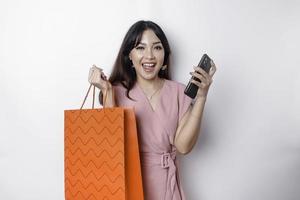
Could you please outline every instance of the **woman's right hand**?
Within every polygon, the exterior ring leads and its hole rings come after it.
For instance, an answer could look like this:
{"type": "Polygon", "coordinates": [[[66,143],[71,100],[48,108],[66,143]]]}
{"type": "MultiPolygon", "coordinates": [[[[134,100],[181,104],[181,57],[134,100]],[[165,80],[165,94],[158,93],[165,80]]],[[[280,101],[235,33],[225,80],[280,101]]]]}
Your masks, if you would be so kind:
{"type": "Polygon", "coordinates": [[[90,68],[88,80],[90,83],[100,89],[102,92],[110,90],[112,87],[111,83],[107,80],[107,78],[103,72],[103,70],[95,65],[92,65],[94,66],[90,68]]]}

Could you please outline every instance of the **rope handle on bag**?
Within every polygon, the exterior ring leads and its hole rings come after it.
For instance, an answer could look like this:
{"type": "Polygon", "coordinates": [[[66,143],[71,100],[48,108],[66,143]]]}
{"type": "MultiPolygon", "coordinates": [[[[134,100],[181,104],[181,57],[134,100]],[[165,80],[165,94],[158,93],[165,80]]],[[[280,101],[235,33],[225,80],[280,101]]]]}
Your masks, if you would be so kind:
{"type": "MultiPolygon", "coordinates": [[[[92,86],[92,85],[91,83],[87,92],[83,102],[80,108],[80,111],[84,105],[89,93],[92,86]]],[[[94,109],[95,94],[95,86],[93,86],[93,96],[92,109],[94,109]]],[[[105,104],[107,96],[107,92],[106,91],[104,95],[103,108],[105,108],[105,104]]]]}

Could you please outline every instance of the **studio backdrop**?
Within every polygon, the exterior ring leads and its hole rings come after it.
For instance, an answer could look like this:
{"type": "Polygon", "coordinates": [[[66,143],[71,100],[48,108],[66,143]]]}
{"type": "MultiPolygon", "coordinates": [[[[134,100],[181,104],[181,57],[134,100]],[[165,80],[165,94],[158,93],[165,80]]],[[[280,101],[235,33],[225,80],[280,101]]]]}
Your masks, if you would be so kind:
{"type": "MultiPolygon", "coordinates": [[[[202,55],[206,52],[214,61],[217,68],[207,99],[199,139],[190,154],[180,156],[180,171],[184,190],[188,200],[300,200],[300,59],[299,55],[300,38],[300,2],[295,0],[247,0],[243,1],[231,0],[226,1],[216,0],[164,0],[113,0],[109,1],[57,0],[47,1],[29,0],[25,1],[11,0],[1,0],[0,5],[0,200],[64,200],[64,110],[80,108],[88,84],[88,70],[94,64],[104,69],[105,74],[109,75],[125,34],[131,25],[139,20],[151,20],[161,26],[169,41],[171,49],[171,72],[173,79],[184,84],[188,83],[193,66],[197,65],[202,55]]],[[[97,101],[95,106],[101,107],[97,101]]],[[[85,104],[90,107],[91,102],[85,104]]]]}

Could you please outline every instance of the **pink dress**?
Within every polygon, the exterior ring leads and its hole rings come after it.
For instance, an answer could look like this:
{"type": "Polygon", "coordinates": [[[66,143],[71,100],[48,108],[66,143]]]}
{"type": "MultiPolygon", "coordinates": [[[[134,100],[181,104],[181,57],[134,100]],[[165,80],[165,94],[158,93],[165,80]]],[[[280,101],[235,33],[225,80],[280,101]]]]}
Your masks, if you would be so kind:
{"type": "Polygon", "coordinates": [[[160,95],[154,112],[147,98],[138,84],[136,84],[129,93],[129,96],[136,101],[127,98],[126,93],[126,89],[120,84],[116,86],[113,86],[117,105],[125,107],[133,107],[136,115],[141,161],[141,167],[145,200],[186,200],[180,181],[178,167],[178,161],[175,156],[177,152],[174,143],[175,134],[179,121],[187,110],[191,103],[192,99],[184,94],[185,85],[174,81],[165,79],[164,84],[159,94],[160,95]]]}

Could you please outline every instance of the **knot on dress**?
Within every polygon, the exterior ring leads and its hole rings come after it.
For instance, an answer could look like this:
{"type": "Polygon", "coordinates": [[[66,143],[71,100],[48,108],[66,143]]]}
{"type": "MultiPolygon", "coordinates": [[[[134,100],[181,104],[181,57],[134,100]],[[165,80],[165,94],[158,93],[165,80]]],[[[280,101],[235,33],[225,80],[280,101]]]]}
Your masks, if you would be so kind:
{"type": "Polygon", "coordinates": [[[166,189],[165,197],[164,200],[173,200],[175,192],[179,192],[180,190],[178,185],[177,176],[177,168],[175,164],[176,156],[176,151],[172,151],[170,152],[156,153],[144,152],[142,153],[143,161],[149,163],[156,165],[160,165],[160,167],[167,170],[166,189]]]}
{"type": "Polygon", "coordinates": [[[165,196],[165,200],[173,199],[174,192],[177,187],[178,190],[178,187],[176,177],[176,167],[175,163],[176,155],[176,151],[171,151],[173,152],[166,152],[161,155],[161,167],[164,168],[168,168],[167,183],[167,190],[165,196]]]}

